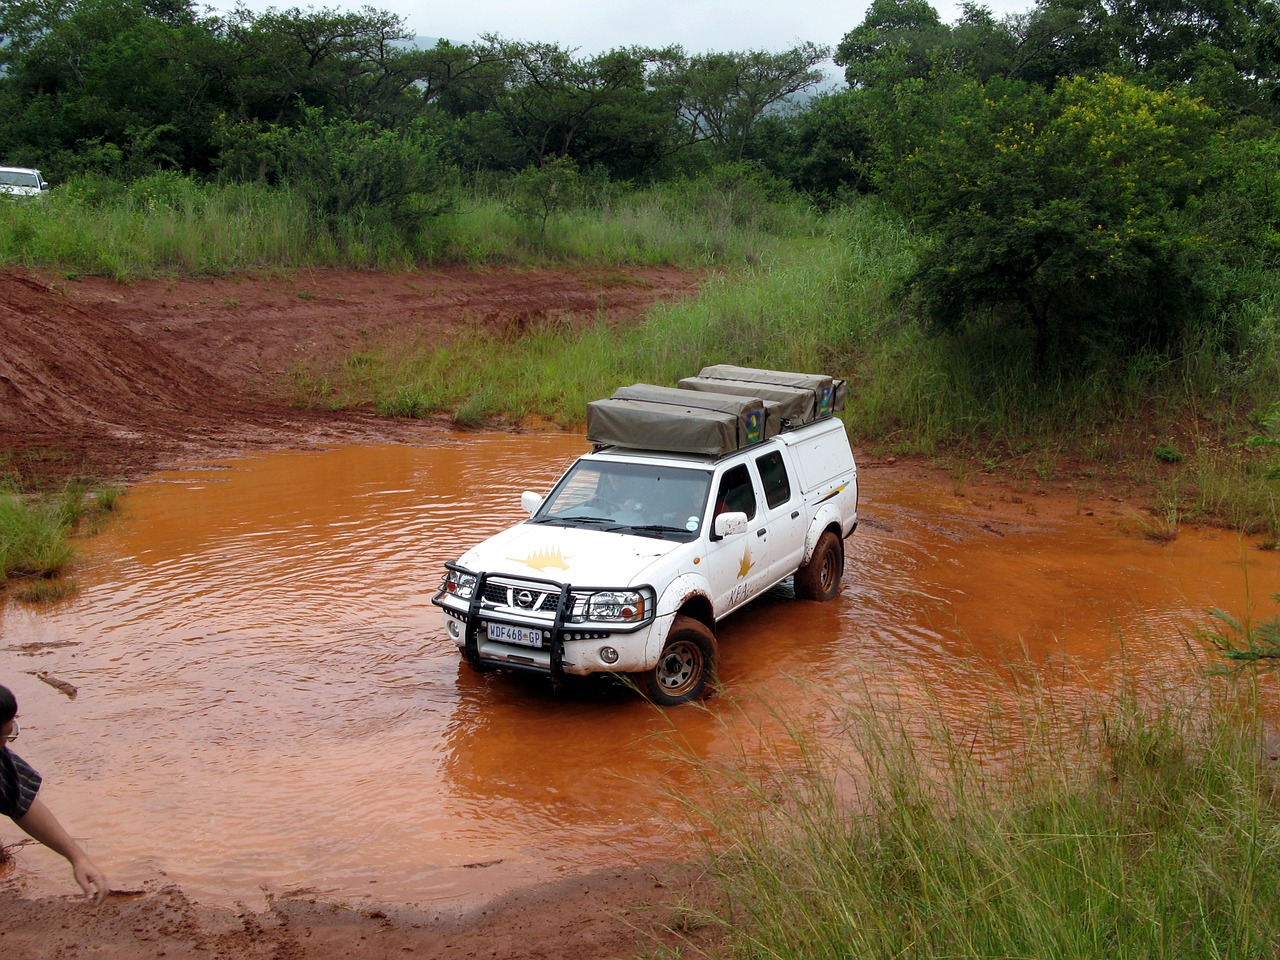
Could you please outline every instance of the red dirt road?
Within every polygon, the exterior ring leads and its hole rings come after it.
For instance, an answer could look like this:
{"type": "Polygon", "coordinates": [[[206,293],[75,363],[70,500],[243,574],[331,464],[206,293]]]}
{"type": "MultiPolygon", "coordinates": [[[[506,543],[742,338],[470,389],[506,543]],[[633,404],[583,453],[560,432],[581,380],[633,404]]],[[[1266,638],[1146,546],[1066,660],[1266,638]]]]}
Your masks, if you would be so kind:
{"type": "Polygon", "coordinates": [[[0,458],[0,474],[15,471],[27,476],[132,478],[178,461],[214,457],[252,448],[405,437],[423,425],[391,422],[357,413],[332,414],[291,409],[280,402],[290,371],[384,344],[429,344],[473,332],[519,332],[544,324],[568,325],[636,319],[656,301],[694,293],[700,278],[677,270],[655,269],[619,271],[536,271],[444,269],[398,275],[356,271],[304,272],[289,277],[155,280],[121,284],[98,278],[72,280],[0,270],[0,458]]]}
{"type": "MultiPolygon", "coordinates": [[[[397,423],[358,413],[331,414],[293,409],[282,403],[283,384],[294,365],[318,364],[379,343],[432,343],[477,330],[517,332],[544,323],[627,322],[657,301],[690,295],[700,278],[673,270],[531,271],[446,269],[393,275],[351,271],[303,273],[288,277],[146,281],[122,285],[96,278],[73,280],[0,270],[0,475],[16,473],[43,483],[73,476],[125,481],[182,461],[231,455],[246,449],[411,438],[424,425],[397,423]]],[[[429,914],[291,899],[272,900],[264,910],[227,911],[194,903],[175,887],[116,895],[96,909],[79,900],[68,869],[66,897],[25,897],[21,871],[0,866],[0,956],[14,960],[92,956],[101,960],[134,960],[141,957],[270,958],[277,960],[426,956],[436,958],[624,958],[664,949],[696,957],[701,948],[662,928],[676,919],[675,904],[701,900],[703,887],[685,866],[641,866],[572,879],[525,891],[467,914],[429,914]]]]}

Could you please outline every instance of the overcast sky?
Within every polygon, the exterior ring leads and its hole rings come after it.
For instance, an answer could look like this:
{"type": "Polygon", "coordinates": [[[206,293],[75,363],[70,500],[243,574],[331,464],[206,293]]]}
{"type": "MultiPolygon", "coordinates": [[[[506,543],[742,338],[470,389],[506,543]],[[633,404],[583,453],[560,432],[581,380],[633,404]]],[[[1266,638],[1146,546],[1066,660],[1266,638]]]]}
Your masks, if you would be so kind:
{"type": "MultiPolygon", "coordinates": [[[[485,33],[496,33],[505,39],[556,43],[590,56],[616,47],[681,45],[689,53],[759,50],[780,51],[805,41],[833,47],[866,16],[867,1],[841,2],[834,0],[604,0],[457,0],[424,4],[421,0],[372,0],[368,5],[405,16],[409,29],[419,36],[442,38],[458,43],[470,43],[485,33]]],[[[251,10],[302,8],[356,10],[366,5],[358,0],[275,0],[243,0],[251,10]]],[[[1030,10],[1034,0],[985,0],[996,15],[1030,10]]],[[[933,4],[944,21],[955,22],[958,5],[937,0],[933,4]]],[[[214,3],[220,10],[234,7],[234,0],[214,3]]]]}

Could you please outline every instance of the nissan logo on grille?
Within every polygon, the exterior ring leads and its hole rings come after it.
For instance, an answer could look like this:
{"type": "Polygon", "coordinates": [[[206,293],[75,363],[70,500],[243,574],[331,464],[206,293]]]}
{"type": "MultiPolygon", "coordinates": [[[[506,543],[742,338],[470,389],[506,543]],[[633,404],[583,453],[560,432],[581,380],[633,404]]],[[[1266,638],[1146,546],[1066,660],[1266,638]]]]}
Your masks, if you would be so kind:
{"type": "Polygon", "coordinates": [[[534,606],[535,598],[534,594],[528,590],[520,590],[515,592],[513,599],[520,607],[531,608],[534,606]]]}

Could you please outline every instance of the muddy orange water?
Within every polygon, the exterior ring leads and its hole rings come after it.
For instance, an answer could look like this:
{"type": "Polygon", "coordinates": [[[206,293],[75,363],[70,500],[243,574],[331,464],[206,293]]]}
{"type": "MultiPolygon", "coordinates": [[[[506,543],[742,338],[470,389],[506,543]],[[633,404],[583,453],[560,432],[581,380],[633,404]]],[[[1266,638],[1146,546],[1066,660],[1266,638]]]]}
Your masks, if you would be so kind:
{"type": "MultiPolygon", "coordinates": [[[[14,748],[44,773],[49,802],[121,889],[177,882],[194,896],[227,901],[302,890],[326,897],[424,903],[473,899],[570,871],[692,850],[694,839],[664,788],[694,780],[672,752],[770,763],[787,752],[742,732],[741,719],[782,707],[832,738],[841,727],[824,691],[915,690],[958,718],[982,707],[986,680],[1024,662],[1084,691],[1105,687],[1123,670],[1162,671],[1202,653],[1192,634],[1210,606],[1267,611],[1267,593],[1280,589],[1280,560],[1225,532],[1190,528],[1166,546],[1143,540],[1116,514],[1086,503],[1054,520],[1033,504],[990,511],[974,493],[862,470],[862,527],[849,541],[843,594],[830,605],[796,601],[784,586],[720,626],[724,695],[699,708],[661,711],[613,688],[558,695],[536,678],[474,673],[461,666],[430,602],[443,563],[477,540],[521,518],[520,490],[544,490],[586,443],[576,436],[469,435],[420,446],[351,447],[260,456],[166,473],[130,489],[110,529],[88,542],[77,598],[51,607],[0,605],[0,666],[20,701],[23,733],[14,748]],[[78,688],[74,700],[38,678],[40,671],[78,688]]],[[[70,892],[66,867],[45,850],[26,847],[17,867],[39,893],[70,892]]],[[[0,840],[21,836],[4,820],[0,840]]]]}

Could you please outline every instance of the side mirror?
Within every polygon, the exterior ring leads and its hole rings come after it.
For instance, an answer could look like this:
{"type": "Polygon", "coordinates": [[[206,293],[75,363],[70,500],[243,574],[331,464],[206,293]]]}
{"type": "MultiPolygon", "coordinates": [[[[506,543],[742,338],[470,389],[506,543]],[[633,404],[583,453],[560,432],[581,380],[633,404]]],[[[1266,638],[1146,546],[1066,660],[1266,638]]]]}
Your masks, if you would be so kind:
{"type": "Polygon", "coordinates": [[[523,509],[531,516],[536,513],[543,503],[543,497],[532,491],[524,491],[521,495],[520,502],[523,509]]]}
{"type": "Polygon", "coordinates": [[[745,512],[727,512],[715,517],[713,531],[717,538],[740,535],[746,533],[748,521],[745,512]]]}

